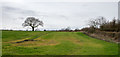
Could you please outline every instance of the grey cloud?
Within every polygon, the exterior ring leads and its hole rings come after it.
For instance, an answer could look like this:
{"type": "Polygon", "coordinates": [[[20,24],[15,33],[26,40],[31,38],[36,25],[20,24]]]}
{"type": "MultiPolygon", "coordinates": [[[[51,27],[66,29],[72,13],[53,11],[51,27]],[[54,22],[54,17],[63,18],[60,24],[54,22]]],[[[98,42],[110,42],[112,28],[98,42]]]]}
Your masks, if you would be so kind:
{"type": "Polygon", "coordinates": [[[29,15],[27,14],[32,15],[38,15],[35,11],[22,9],[18,8],[11,7],[7,6],[3,6],[2,9],[3,9],[3,13],[13,13],[20,14],[29,15]]]}

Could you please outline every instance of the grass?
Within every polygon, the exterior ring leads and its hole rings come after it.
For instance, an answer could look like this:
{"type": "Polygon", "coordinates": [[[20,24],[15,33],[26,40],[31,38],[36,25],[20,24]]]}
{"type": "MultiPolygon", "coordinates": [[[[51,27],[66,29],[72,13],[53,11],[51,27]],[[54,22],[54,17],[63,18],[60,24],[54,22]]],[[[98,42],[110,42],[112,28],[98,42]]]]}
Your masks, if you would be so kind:
{"type": "Polygon", "coordinates": [[[3,43],[2,49],[3,47],[2,51],[3,55],[118,55],[118,44],[114,43],[106,42],[105,41],[92,38],[80,32],[36,32],[20,31],[2,31],[2,37],[3,35],[2,39],[3,43]],[[18,40],[25,39],[25,38],[34,39],[34,37],[36,41],[28,41],[20,43],[11,43],[18,40]]]}

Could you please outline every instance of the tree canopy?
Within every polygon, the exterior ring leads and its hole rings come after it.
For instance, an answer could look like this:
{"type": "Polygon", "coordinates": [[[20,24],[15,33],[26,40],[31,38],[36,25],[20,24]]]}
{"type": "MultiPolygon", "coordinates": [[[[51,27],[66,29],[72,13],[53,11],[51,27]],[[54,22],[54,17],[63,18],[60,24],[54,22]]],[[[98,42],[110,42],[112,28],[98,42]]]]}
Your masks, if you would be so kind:
{"type": "Polygon", "coordinates": [[[38,19],[34,17],[27,17],[23,24],[22,25],[23,27],[30,26],[32,29],[33,32],[35,30],[33,29],[39,26],[43,26],[43,22],[38,19]]]}

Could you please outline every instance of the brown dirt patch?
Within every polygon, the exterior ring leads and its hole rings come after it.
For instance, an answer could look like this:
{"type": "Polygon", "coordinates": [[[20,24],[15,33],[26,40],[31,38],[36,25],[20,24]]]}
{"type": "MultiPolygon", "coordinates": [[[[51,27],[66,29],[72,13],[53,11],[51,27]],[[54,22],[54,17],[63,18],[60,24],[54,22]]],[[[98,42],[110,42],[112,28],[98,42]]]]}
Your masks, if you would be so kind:
{"type": "Polygon", "coordinates": [[[28,41],[26,42],[13,44],[13,46],[18,46],[31,47],[35,47],[42,46],[46,46],[51,45],[51,46],[59,44],[60,43],[54,40],[42,40],[40,41],[28,41]]]}

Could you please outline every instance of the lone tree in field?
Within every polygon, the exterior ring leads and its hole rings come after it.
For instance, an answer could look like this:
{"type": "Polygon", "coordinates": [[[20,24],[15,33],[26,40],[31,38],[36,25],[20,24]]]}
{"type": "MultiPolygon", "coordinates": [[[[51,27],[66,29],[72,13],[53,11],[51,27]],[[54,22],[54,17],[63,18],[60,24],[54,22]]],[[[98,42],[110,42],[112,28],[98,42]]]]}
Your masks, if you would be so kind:
{"type": "Polygon", "coordinates": [[[34,17],[30,17],[26,18],[26,19],[22,25],[22,26],[27,27],[25,26],[29,26],[33,29],[31,30],[34,31],[34,29],[40,25],[41,26],[43,26],[43,22],[38,19],[37,19],[34,17]]]}

